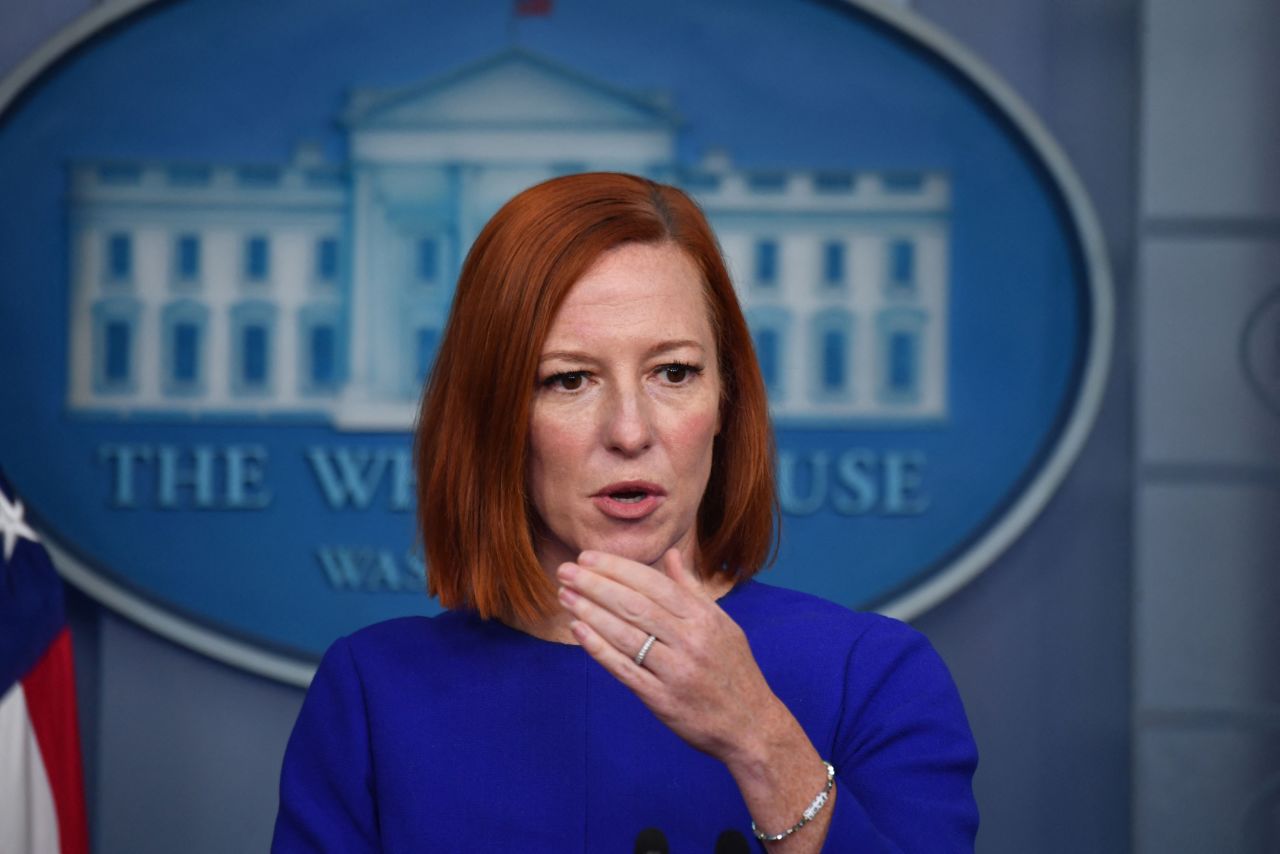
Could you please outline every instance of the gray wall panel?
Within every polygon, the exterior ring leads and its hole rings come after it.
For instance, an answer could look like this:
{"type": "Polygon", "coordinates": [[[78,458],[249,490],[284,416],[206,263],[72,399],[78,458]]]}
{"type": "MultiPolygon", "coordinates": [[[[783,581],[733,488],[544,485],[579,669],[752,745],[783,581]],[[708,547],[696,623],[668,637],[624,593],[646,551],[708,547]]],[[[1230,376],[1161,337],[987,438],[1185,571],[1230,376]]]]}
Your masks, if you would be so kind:
{"type": "MultiPolygon", "coordinates": [[[[1140,291],[1142,306],[1139,393],[1140,444],[1143,463],[1198,463],[1274,467],[1280,462],[1280,411],[1270,409],[1247,378],[1241,348],[1248,324],[1265,298],[1280,293],[1280,240],[1189,238],[1150,239],[1144,248],[1140,291]]],[[[1280,370],[1279,352],[1273,365],[1261,367],[1265,371],[1280,370]]]]}
{"type": "Polygon", "coordinates": [[[98,851],[138,854],[214,851],[262,851],[267,850],[274,816],[282,751],[301,703],[298,690],[241,673],[163,641],[112,615],[103,617],[100,647],[101,692],[98,722],[98,851]]]}
{"type": "Polygon", "coordinates": [[[1145,82],[1143,121],[1142,174],[1144,207],[1147,216],[1280,217],[1280,162],[1275,153],[1280,134],[1280,109],[1276,109],[1276,80],[1280,79],[1280,16],[1273,0],[1160,0],[1146,3],[1143,77],[1145,82]]]}
{"type": "Polygon", "coordinates": [[[1260,0],[1230,0],[1210,5],[1192,0],[1147,0],[1144,46],[1143,176],[1140,395],[1137,598],[1135,604],[1135,846],[1138,851],[1280,851],[1275,819],[1280,801],[1280,625],[1273,616],[1280,598],[1280,528],[1280,410],[1270,398],[1280,394],[1280,302],[1273,315],[1257,313],[1269,297],[1280,297],[1280,117],[1275,94],[1280,65],[1274,46],[1280,33],[1280,5],[1260,0]]]}
{"type": "Polygon", "coordinates": [[[1142,488],[1137,524],[1142,547],[1137,569],[1136,598],[1140,605],[1135,627],[1137,705],[1140,710],[1190,710],[1245,708],[1271,703],[1280,716],[1280,669],[1274,652],[1280,648],[1280,621],[1274,616],[1280,593],[1280,485],[1228,484],[1183,485],[1154,483],[1142,488]]]}
{"type": "Polygon", "coordinates": [[[1276,769],[1280,767],[1280,730],[1233,730],[1187,728],[1156,728],[1146,730],[1137,744],[1137,797],[1135,805],[1135,827],[1138,837],[1136,854],[1168,854],[1172,852],[1230,852],[1242,854],[1274,854],[1279,838],[1272,829],[1260,825],[1274,814],[1271,787],[1277,783],[1276,769]],[[1251,809],[1259,798],[1263,809],[1251,809]]]}

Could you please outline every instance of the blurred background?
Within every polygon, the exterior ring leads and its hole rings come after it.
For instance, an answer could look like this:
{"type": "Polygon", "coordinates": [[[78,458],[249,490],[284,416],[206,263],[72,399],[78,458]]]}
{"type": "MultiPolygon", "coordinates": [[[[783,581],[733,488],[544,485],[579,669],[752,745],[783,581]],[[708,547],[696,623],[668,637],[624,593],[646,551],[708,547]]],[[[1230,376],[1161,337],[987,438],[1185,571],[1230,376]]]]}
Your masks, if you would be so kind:
{"type": "MultiPolygon", "coordinates": [[[[1098,418],[1083,449],[1048,505],[992,566],[959,591],[913,620],[942,653],[960,687],[982,755],[975,786],[983,818],[977,849],[986,852],[1280,852],[1280,463],[1280,318],[1270,309],[1280,288],[1280,5],[1263,0],[906,0],[891,5],[919,16],[979,57],[1039,116],[1080,176],[1102,226],[1115,292],[1114,354],[1098,418]]],[[[67,609],[74,642],[91,839],[98,853],[264,851],[269,844],[282,754],[303,690],[229,666],[163,639],[69,586],[67,609]]],[[[82,0],[0,1],[0,71],[8,73],[94,4],[82,0]]]]}

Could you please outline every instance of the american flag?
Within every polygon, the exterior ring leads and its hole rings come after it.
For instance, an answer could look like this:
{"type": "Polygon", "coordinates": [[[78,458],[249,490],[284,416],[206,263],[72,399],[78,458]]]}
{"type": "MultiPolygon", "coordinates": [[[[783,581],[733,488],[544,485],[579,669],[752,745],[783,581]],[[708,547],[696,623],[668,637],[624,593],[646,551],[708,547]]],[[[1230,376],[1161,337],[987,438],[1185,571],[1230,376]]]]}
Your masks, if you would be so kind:
{"type": "Polygon", "coordinates": [[[71,642],[65,619],[61,582],[48,555],[24,516],[23,506],[0,471],[0,852],[31,852],[35,854],[86,854],[88,846],[71,642]]]}

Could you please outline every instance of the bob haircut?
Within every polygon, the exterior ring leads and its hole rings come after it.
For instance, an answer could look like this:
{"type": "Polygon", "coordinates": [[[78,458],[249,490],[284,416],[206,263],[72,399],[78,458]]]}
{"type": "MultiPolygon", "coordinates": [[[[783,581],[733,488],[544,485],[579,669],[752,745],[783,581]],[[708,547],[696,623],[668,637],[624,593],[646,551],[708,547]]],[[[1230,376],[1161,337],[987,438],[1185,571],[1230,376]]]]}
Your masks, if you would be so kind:
{"type": "Polygon", "coordinates": [[[554,582],[537,562],[535,543],[541,524],[526,487],[531,404],[541,350],[558,309],[571,288],[605,252],[626,243],[673,244],[688,254],[700,271],[717,345],[722,387],[721,432],[716,436],[710,477],[697,514],[700,572],[745,580],[777,555],[772,533],[778,513],[772,465],[773,446],[765,390],[750,335],[714,234],[698,206],[681,190],[622,173],[587,173],[556,178],[526,189],[505,204],[481,230],[463,265],[445,332],[421,402],[414,447],[419,529],[427,560],[427,589],[448,609],[472,609],[481,616],[528,624],[551,615],[557,607],[554,582]]]}

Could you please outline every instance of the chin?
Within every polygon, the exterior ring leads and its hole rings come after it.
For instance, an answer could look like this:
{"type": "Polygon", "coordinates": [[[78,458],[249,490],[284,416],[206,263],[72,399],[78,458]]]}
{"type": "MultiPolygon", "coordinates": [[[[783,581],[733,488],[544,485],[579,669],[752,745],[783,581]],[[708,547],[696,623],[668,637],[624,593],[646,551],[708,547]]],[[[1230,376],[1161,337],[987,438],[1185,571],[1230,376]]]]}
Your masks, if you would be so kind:
{"type": "Polygon", "coordinates": [[[661,538],[656,538],[651,535],[642,537],[619,536],[598,538],[584,546],[584,549],[606,552],[647,565],[657,565],[668,548],[675,544],[661,538]]]}

